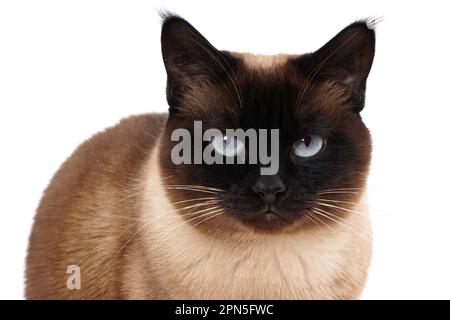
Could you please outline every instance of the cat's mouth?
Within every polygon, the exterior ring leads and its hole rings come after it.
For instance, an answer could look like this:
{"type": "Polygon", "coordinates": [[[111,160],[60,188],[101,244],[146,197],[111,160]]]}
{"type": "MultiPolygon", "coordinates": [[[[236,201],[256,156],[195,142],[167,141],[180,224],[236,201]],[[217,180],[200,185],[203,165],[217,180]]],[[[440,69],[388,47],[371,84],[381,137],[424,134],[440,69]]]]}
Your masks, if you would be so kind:
{"type": "Polygon", "coordinates": [[[275,232],[284,228],[292,224],[293,223],[292,219],[288,219],[280,210],[274,207],[267,207],[255,213],[248,217],[241,219],[244,224],[250,226],[258,231],[267,232],[275,232]]]}
{"type": "Polygon", "coordinates": [[[303,203],[290,201],[289,205],[285,202],[278,201],[277,203],[264,203],[255,201],[252,205],[246,205],[245,207],[237,205],[224,207],[225,212],[243,227],[258,233],[276,233],[283,232],[287,230],[297,230],[297,228],[306,224],[305,217],[311,209],[308,201],[303,203]]]}
{"type": "Polygon", "coordinates": [[[285,218],[283,218],[283,216],[275,212],[270,210],[271,211],[267,211],[261,214],[260,215],[260,219],[270,224],[277,223],[278,223],[279,219],[281,221],[285,221],[287,222],[285,218]]]}

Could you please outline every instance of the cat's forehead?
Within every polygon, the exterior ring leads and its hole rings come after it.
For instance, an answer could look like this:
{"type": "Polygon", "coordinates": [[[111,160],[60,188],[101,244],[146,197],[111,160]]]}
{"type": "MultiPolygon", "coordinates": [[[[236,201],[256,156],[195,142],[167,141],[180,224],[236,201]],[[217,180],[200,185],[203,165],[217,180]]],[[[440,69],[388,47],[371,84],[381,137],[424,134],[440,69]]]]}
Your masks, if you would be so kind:
{"type": "Polygon", "coordinates": [[[301,59],[302,55],[279,54],[275,55],[268,55],[232,52],[232,56],[240,61],[237,76],[244,94],[244,99],[247,104],[245,110],[252,112],[266,111],[268,113],[281,111],[278,109],[287,109],[283,113],[289,116],[304,118],[312,114],[324,113],[329,115],[333,113],[339,113],[344,109],[337,106],[344,103],[348,92],[342,87],[330,81],[311,81],[311,75],[306,72],[302,72],[294,61],[301,59]]]}
{"type": "Polygon", "coordinates": [[[301,72],[293,62],[302,56],[285,54],[269,55],[233,52],[226,53],[236,60],[235,68],[222,82],[200,82],[191,85],[189,90],[184,95],[185,112],[194,118],[221,119],[227,118],[235,126],[243,125],[257,127],[275,127],[281,125],[280,122],[289,122],[314,117],[335,117],[342,109],[335,106],[345,99],[344,91],[331,82],[311,83],[306,75],[301,72]]]}
{"type": "Polygon", "coordinates": [[[236,52],[230,52],[230,55],[238,59],[243,63],[245,67],[251,70],[266,71],[274,71],[274,69],[280,68],[284,67],[290,58],[293,58],[293,56],[286,54],[267,55],[265,54],[256,54],[236,52]]]}
{"type": "Polygon", "coordinates": [[[303,75],[295,66],[294,61],[302,57],[301,55],[281,54],[270,55],[264,54],[258,54],[235,52],[228,52],[226,53],[238,62],[234,64],[238,80],[245,82],[250,82],[256,85],[260,85],[282,84],[287,85],[292,84],[297,85],[305,79],[303,75]]]}

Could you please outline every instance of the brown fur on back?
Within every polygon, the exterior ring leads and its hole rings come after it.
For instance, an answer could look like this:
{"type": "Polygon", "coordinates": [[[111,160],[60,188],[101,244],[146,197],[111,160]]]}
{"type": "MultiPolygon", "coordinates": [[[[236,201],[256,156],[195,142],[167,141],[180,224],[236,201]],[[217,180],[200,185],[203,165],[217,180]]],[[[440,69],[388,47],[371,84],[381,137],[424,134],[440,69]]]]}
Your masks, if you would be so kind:
{"type": "Polygon", "coordinates": [[[130,117],[111,128],[94,136],[80,146],[58,171],[47,189],[37,211],[28,251],[26,277],[26,299],[114,299],[121,298],[122,277],[125,257],[129,248],[120,249],[136,230],[136,212],[133,192],[139,184],[140,172],[166,120],[166,114],[149,114],[130,117]],[[66,272],[69,265],[78,265],[81,270],[81,290],[67,290],[66,281],[68,276],[66,272]]]}

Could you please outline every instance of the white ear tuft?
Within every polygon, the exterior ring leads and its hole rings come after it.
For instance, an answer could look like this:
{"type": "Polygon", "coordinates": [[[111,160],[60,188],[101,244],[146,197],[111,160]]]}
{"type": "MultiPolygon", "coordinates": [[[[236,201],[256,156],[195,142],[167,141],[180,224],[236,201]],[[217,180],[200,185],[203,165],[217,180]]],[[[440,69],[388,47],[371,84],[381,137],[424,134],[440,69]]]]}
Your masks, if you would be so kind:
{"type": "Polygon", "coordinates": [[[376,16],[374,17],[368,18],[366,21],[367,28],[372,29],[370,30],[375,30],[376,26],[385,19],[381,16],[376,16]]]}

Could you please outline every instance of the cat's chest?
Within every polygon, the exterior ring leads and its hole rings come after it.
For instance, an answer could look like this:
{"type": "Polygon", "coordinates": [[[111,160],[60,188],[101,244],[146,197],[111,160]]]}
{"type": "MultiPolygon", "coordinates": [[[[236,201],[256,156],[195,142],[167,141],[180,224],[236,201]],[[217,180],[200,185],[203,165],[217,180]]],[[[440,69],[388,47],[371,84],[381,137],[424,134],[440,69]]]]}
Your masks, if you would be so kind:
{"type": "Polygon", "coordinates": [[[192,233],[184,229],[182,233],[173,234],[163,242],[158,242],[152,250],[152,259],[157,267],[153,269],[158,280],[171,294],[170,298],[187,299],[300,299],[322,297],[326,294],[322,290],[326,283],[339,276],[339,265],[343,263],[340,257],[332,253],[331,248],[325,248],[319,243],[314,243],[312,239],[295,239],[275,238],[268,241],[247,241],[237,242],[208,238],[203,235],[192,233]]]}

